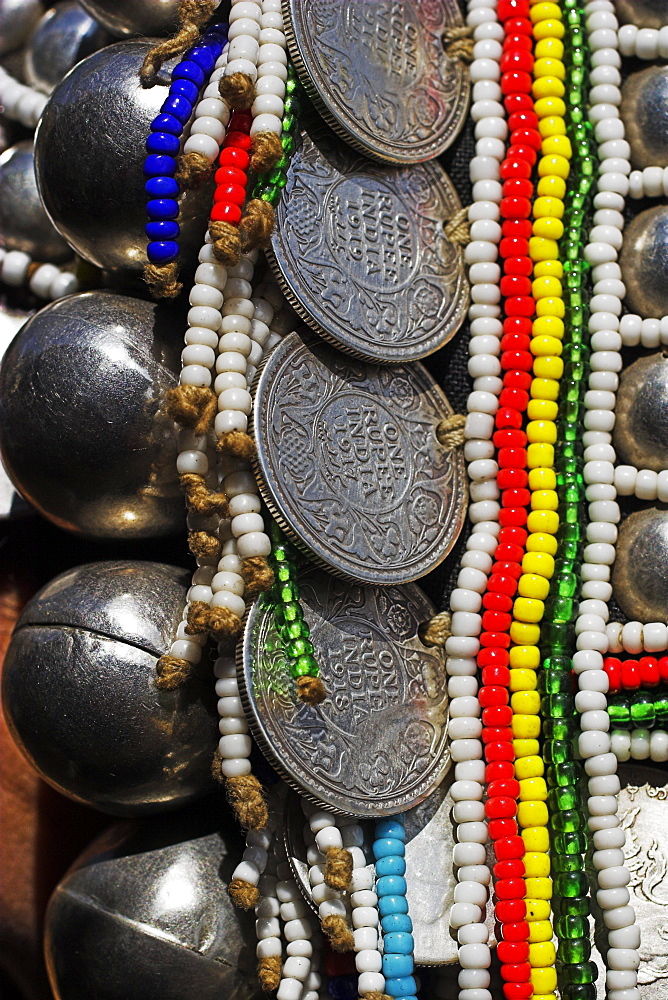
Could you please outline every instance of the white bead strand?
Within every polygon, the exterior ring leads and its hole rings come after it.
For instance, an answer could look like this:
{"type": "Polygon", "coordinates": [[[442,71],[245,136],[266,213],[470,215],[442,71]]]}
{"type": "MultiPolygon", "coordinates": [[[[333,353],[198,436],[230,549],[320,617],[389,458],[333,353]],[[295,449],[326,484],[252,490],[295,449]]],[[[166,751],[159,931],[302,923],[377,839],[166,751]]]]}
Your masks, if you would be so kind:
{"type": "Polygon", "coordinates": [[[49,302],[80,291],[80,284],[75,274],[50,263],[34,264],[30,255],[22,251],[8,251],[0,247],[0,281],[9,287],[19,287],[26,284],[33,294],[49,302]]]}
{"type": "Polygon", "coordinates": [[[359,854],[351,876],[351,896],[353,935],[356,967],[358,974],[358,991],[361,997],[377,992],[383,995],[385,988],[385,979],[382,973],[382,958],[379,927],[378,900],[374,890],[374,873],[372,868],[368,865],[359,845],[355,845],[359,854]]]}
{"type": "Polygon", "coordinates": [[[3,114],[28,128],[34,128],[37,124],[48,100],[48,96],[22,84],[0,67],[0,104],[3,114]]]}
{"type": "Polygon", "coordinates": [[[344,847],[343,837],[338,818],[334,814],[321,810],[312,810],[306,800],[302,800],[302,805],[310,827],[317,849],[326,860],[324,874],[325,883],[331,888],[340,891],[348,891],[353,866],[352,854],[344,847]]]}
{"type": "Polygon", "coordinates": [[[290,866],[285,861],[278,864],[278,875],[277,894],[280,905],[280,914],[284,924],[284,933],[287,941],[286,958],[283,965],[281,978],[277,993],[277,1000],[303,1000],[304,995],[312,991],[317,991],[321,984],[321,977],[313,968],[314,949],[313,945],[314,933],[310,909],[305,902],[292,874],[290,866]]]}
{"type": "Polygon", "coordinates": [[[209,166],[216,160],[225,136],[230,116],[229,104],[221,96],[219,90],[219,81],[222,77],[227,64],[229,45],[228,41],[219,57],[201,99],[196,106],[193,121],[183,148],[183,154],[195,154],[202,157],[209,166]]]}
{"type": "Polygon", "coordinates": [[[229,41],[228,58],[220,84],[220,92],[224,99],[229,95],[224,82],[233,75],[240,74],[246,78],[246,89],[250,98],[257,76],[257,68],[260,51],[260,40],[262,9],[260,3],[243,0],[233,0],[229,16],[228,37],[229,41]]]}
{"type": "Polygon", "coordinates": [[[262,0],[261,7],[257,78],[255,88],[255,96],[251,109],[253,120],[251,127],[251,137],[262,134],[271,134],[280,138],[284,111],[285,84],[287,77],[287,46],[281,11],[273,0],[262,0]]]}

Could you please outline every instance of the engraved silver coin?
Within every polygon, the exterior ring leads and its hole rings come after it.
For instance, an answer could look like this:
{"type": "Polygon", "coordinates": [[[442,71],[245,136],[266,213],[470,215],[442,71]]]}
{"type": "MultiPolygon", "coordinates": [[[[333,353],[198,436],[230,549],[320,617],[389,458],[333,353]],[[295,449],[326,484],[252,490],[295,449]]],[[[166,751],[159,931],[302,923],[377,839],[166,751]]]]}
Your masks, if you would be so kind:
{"type": "Polygon", "coordinates": [[[272,351],[256,379],[253,428],[257,448],[256,471],[264,500],[287,534],[319,564],[340,576],[375,585],[403,584],[425,575],[442,561],[456,540],[465,519],[466,491],[463,456],[456,450],[446,450],[435,436],[439,421],[453,413],[447,398],[421,364],[382,367],[347,358],[315,338],[291,333],[272,351]]]}
{"type": "Polygon", "coordinates": [[[315,570],[300,578],[301,600],[327,694],[325,702],[312,707],[296,699],[295,684],[284,657],[268,599],[262,596],[250,609],[239,653],[240,691],[253,736],[286,781],[319,805],[341,813],[371,817],[390,815],[414,807],[436,788],[447,772],[451,758],[446,744],[447,700],[443,650],[424,647],[417,636],[419,624],[434,614],[432,605],[417,586],[378,588],[351,585],[315,570]]]}
{"type": "Polygon", "coordinates": [[[632,465],[639,469],[649,469],[658,473],[668,468],[668,359],[662,351],[641,357],[623,369],[620,375],[615,412],[615,424],[613,434],[613,442],[619,463],[632,465]]]}
{"type": "Polygon", "coordinates": [[[363,153],[386,162],[415,163],[440,155],[452,142],[465,122],[469,96],[469,68],[460,60],[446,55],[444,33],[463,24],[457,0],[322,0],[283,0],[283,15],[289,51],[303,85],[328,123],[348,142],[363,153]]]}
{"type": "Polygon", "coordinates": [[[284,292],[301,317],[321,335],[345,352],[373,361],[395,363],[411,361],[429,355],[449,341],[464,321],[469,299],[462,249],[447,238],[443,224],[462,208],[457,192],[438,162],[400,168],[374,164],[344,146],[329,129],[311,122],[302,130],[287,175],[268,256],[284,292]]]}
{"type": "Polygon", "coordinates": [[[615,599],[622,611],[629,619],[644,622],[668,621],[668,512],[663,505],[659,507],[650,506],[634,512],[623,520],[619,529],[615,561],[612,574],[612,586],[615,599]]]}

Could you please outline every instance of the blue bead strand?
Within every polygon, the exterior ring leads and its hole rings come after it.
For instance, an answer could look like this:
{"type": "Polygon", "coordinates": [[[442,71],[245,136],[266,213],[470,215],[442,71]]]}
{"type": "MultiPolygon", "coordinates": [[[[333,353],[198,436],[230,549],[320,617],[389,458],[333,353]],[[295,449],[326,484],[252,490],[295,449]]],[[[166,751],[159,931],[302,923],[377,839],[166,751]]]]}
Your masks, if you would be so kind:
{"type": "Polygon", "coordinates": [[[183,58],[173,69],[169,93],[156,117],[151,124],[151,131],[146,143],[147,155],[144,162],[145,190],[148,196],[147,207],[148,222],[144,230],[148,239],[147,258],[152,264],[163,265],[176,261],[179,253],[178,224],[180,187],[175,177],[182,133],[191,116],[205,82],[211,74],[227,42],[227,24],[213,24],[208,28],[200,41],[185,53],[183,58]]]}
{"type": "Polygon", "coordinates": [[[408,905],[406,897],[405,832],[402,816],[396,816],[376,822],[373,848],[377,879],[375,887],[383,937],[382,971],[385,978],[385,992],[396,1000],[416,1000],[417,986],[413,973],[414,968],[412,922],[408,914],[408,905]]]}

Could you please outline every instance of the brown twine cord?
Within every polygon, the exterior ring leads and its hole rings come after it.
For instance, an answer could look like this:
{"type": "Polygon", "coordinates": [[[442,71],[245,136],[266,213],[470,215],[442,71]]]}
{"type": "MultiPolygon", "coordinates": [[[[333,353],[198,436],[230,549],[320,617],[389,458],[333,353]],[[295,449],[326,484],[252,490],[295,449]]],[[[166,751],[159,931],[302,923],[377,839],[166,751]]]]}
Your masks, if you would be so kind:
{"type": "Polygon", "coordinates": [[[181,385],[168,390],[165,399],[165,407],[168,414],[174,421],[187,428],[191,428],[197,437],[207,433],[213,422],[217,409],[217,399],[215,394],[210,388],[190,385],[181,385]]]}
{"type": "Polygon", "coordinates": [[[274,583],[274,574],[265,557],[259,556],[254,557],[247,557],[242,562],[241,573],[246,585],[246,596],[251,597],[261,592],[268,590],[274,583]]]}
{"type": "Polygon", "coordinates": [[[373,992],[366,993],[363,1000],[393,1000],[390,996],[384,993],[377,991],[371,991],[373,992]]]}
{"type": "Polygon", "coordinates": [[[465,63],[470,63],[473,59],[473,50],[474,46],[473,33],[473,28],[466,26],[447,28],[442,35],[443,45],[447,56],[453,59],[458,59],[465,63]]]}
{"type": "Polygon", "coordinates": [[[323,932],[326,936],[333,950],[337,952],[344,952],[351,951],[354,946],[354,940],[353,935],[345,919],[341,915],[335,914],[330,914],[321,920],[321,927],[323,932]]]}
{"type": "Polygon", "coordinates": [[[179,156],[177,160],[177,169],[175,177],[184,190],[189,190],[201,187],[213,174],[213,163],[205,155],[198,151],[190,151],[179,156]]]}
{"type": "Polygon", "coordinates": [[[181,0],[178,10],[178,16],[180,27],[177,33],[173,36],[160,42],[148,51],[139,73],[142,84],[147,87],[152,84],[163,63],[174,56],[180,55],[197,41],[202,29],[218,7],[218,0],[181,0]]]}
{"type": "Polygon", "coordinates": [[[189,603],[187,611],[187,623],[184,631],[189,635],[198,635],[206,632],[208,623],[208,619],[209,605],[203,601],[193,601],[189,603]]]}
{"type": "Polygon", "coordinates": [[[209,233],[211,237],[214,253],[217,260],[226,265],[236,265],[239,261],[241,254],[241,242],[238,228],[224,221],[210,220],[209,225],[209,233]]]}
{"type": "Polygon", "coordinates": [[[273,207],[267,202],[261,199],[252,199],[246,206],[238,227],[242,253],[248,253],[255,249],[266,247],[269,242],[275,221],[275,213],[273,207]]]}
{"type": "Polygon", "coordinates": [[[241,776],[224,778],[228,800],[241,826],[247,829],[260,829],[266,826],[268,822],[268,809],[264,799],[262,787],[256,777],[252,774],[241,776]]]}
{"type": "Polygon", "coordinates": [[[204,477],[199,474],[191,473],[180,475],[180,484],[186,496],[186,501],[190,511],[207,517],[215,515],[225,517],[227,513],[227,500],[224,494],[210,491],[207,486],[204,477]]]}
{"type": "Polygon", "coordinates": [[[222,433],[218,437],[216,443],[216,450],[221,454],[228,454],[249,461],[256,455],[256,448],[254,440],[245,432],[237,430],[233,430],[222,433]]]}
{"type": "Polygon", "coordinates": [[[256,173],[261,174],[266,172],[274,167],[283,154],[280,137],[275,132],[259,132],[252,136],[249,168],[256,173]]]}
{"type": "Polygon", "coordinates": [[[187,681],[191,675],[193,670],[193,666],[188,660],[170,655],[163,655],[158,660],[156,666],[157,677],[156,682],[156,686],[161,690],[173,690],[187,681]]]}
{"type": "Polygon", "coordinates": [[[191,553],[196,557],[207,559],[219,559],[222,546],[220,541],[216,536],[205,531],[191,531],[188,536],[188,545],[191,553]]]}
{"type": "Polygon", "coordinates": [[[453,450],[463,444],[465,439],[464,429],[466,421],[466,416],[459,414],[454,414],[440,421],[436,428],[436,435],[439,442],[443,447],[453,450]]]}
{"type": "Polygon", "coordinates": [[[224,780],[224,776],[222,774],[221,767],[223,758],[219,748],[216,748],[211,763],[211,775],[214,781],[215,781],[219,784],[223,784],[224,780]]]}
{"type": "Polygon", "coordinates": [[[221,643],[226,642],[230,643],[236,640],[241,632],[243,627],[242,619],[233,613],[230,609],[223,607],[210,607],[208,612],[206,628],[207,632],[211,635],[214,640],[221,643]]]}
{"type": "Polygon", "coordinates": [[[183,286],[178,280],[178,265],[175,261],[164,265],[159,265],[148,263],[144,266],[143,279],[148,286],[152,296],[156,299],[166,298],[171,299],[176,298],[181,292],[183,286]]]}
{"type": "Polygon", "coordinates": [[[328,887],[341,891],[347,891],[350,885],[353,868],[353,859],[351,854],[347,849],[331,846],[326,851],[326,861],[324,875],[324,881],[328,887]]]}
{"type": "Polygon", "coordinates": [[[258,903],[260,896],[259,890],[252,883],[240,878],[233,878],[228,886],[228,893],[234,905],[242,909],[247,910],[253,907],[258,903]]]}
{"type": "Polygon", "coordinates": [[[455,213],[451,219],[445,222],[444,227],[444,232],[447,238],[455,245],[465,246],[470,240],[470,235],[468,219],[468,208],[464,207],[455,213]]]}
{"type": "Polygon", "coordinates": [[[219,92],[222,97],[232,109],[245,110],[251,107],[255,94],[254,82],[249,75],[238,72],[220,78],[219,85],[219,92]]]}
{"type": "Polygon", "coordinates": [[[447,611],[442,611],[427,622],[422,624],[418,631],[419,637],[423,644],[427,646],[444,646],[451,633],[451,614],[447,611]]]}
{"type": "Polygon", "coordinates": [[[322,703],[327,698],[327,692],[321,679],[317,677],[303,676],[297,679],[296,686],[298,698],[305,703],[314,706],[322,703]]]}
{"type": "Polygon", "coordinates": [[[260,984],[262,988],[265,992],[272,992],[278,989],[281,980],[282,970],[282,957],[278,955],[262,957],[258,962],[257,967],[257,973],[260,984]]]}

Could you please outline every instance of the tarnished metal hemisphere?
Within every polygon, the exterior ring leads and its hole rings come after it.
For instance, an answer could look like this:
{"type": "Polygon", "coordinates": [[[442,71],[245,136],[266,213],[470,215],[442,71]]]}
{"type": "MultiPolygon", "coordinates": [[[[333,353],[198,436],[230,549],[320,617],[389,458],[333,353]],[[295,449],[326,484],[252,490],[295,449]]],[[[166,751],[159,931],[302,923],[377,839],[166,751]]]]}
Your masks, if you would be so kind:
{"type": "Polygon", "coordinates": [[[651,507],[634,513],[625,519],[620,526],[612,579],[613,595],[620,608],[629,619],[644,622],[668,621],[668,508],[651,507]]]}
{"type": "Polygon", "coordinates": [[[648,28],[659,29],[668,23],[668,0],[615,0],[615,12],[620,24],[633,24],[640,28],[648,28]]]}
{"type": "Polygon", "coordinates": [[[42,15],[44,10],[40,0],[0,0],[0,55],[13,51],[22,45],[42,15]]]}
{"type": "Polygon", "coordinates": [[[628,311],[637,313],[644,318],[659,319],[668,314],[668,205],[658,205],[639,213],[626,228],[620,259],[623,280],[626,287],[625,303],[628,311]]]}
{"type": "Polygon", "coordinates": [[[32,140],[23,140],[5,151],[0,157],[0,242],[5,249],[23,251],[35,259],[58,263],[71,257],[71,249],[55,229],[44,209],[39,196],[35,176],[33,146],[32,140]]]}
{"type": "Polygon", "coordinates": [[[171,692],[156,688],[156,659],[168,651],[182,616],[189,581],[187,571],[163,564],[138,561],[111,561],[83,565],[56,577],[28,603],[17,623],[5,660],[2,691],[4,712],[11,731],[23,754],[45,780],[69,797],[115,815],[137,816],[175,808],[212,790],[211,763],[218,739],[215,694],[207,666],[171,692]]]}
{"type": "Polygon", "coordinates": [[[145,301],[98,290],[71,296],[46,306],[28,321],[7,349],[0,368],[0,449],[5,467],[16,488],[45,516],[60,527],[92,538],[116,540],[157,537],[183,530],[184,508],[176,471],[177,437],[174,423],[163,410],[165,392],[176,384],[178,367],[179,311],[145,301]]]}
{"type": "MultiPolygon", "coordinates": [[[[631,163],[634,168],[642,169],[648,166],[668,166],[668,65],[653,65],[647,68],[631,74],[626,77],[621,87],[622,97],[620,112],[625,128],[625,136],[631,147],[631,163]]],[[[635,0],[628,5],[635,6],[635,0]]]]}
{"type": "Polygon", "coordinates": [[[150,36],[169,35],[178,28],[178,10],[180,0],[80,0],[81,6],[115,36],[146,35],[150,36]]]}
{"type": "Polygon", "coordinates": [[[623,464],[632,465],[639,469],[649,469],[658,473],[668,468],[668,356],[661,351],[638,359],[621,372],[615,411],[615,426],[613,434],[613,441],[618,460],[623,464]]]}
{"type": "Polygon", "coordinates": [[[112,40],[106,30],[77,3],[68,0],[47,11],[41,19],[26,46],[24,60],[26,83],[49,95],[53,89],[78,62],[112,40]]]}
{"type": "MultiPolygon", "coordinates": [[[[122,41],[95,52],[72,69],[53,92],[40,121],[35,140],[35,158],[37,182],[43,204],[58,231],[84,259],[124,280],[140,275],[146,261],[146,195],[143,163],[146,155],[145,142],[152,123],[168,93],[170,63],[165,66],[154,86],[143,87],[139,79],[139,69],[152,44],[147,41],[122,41]]],[[[180,260],[184,270],[194,267],[198,250],[202,244],[212,200],[212,184],[206,184],[198,190],[186,192],[180,201],[180,260]]]]}
{"type": "Polygon", "coordinates": [[[45,954],[50,983],[56,1000],[179,1000],[189,997],[205,1000],[258,1000],[262,996],[254,982],[255,947],[249,946],[255,935],[252,918],[231,904],[226,886],[244,846],[217,801],[207,810],[200,808],[140,824],[126,824],[115,827],[94,842],[56,888],[48,906],[45,931],[45,954]],[[220,833],[221,817],[226,826],[220,833]]]}

